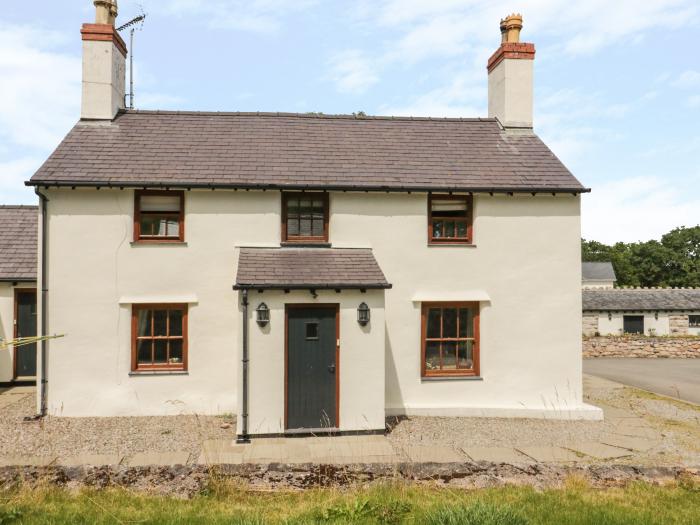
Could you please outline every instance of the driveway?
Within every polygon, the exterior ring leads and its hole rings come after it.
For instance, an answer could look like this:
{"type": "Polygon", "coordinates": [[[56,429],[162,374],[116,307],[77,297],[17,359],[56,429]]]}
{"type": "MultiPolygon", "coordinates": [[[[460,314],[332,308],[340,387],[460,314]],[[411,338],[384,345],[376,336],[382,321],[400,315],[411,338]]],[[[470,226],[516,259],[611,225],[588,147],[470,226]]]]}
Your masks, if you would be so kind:
{"type": "Polygon", "coordinates": [[[600,377],[660,394],[700,404],[700,359],[655,359],[633,358],[597,358],[583,360],[583,369],[585,373],[600,377]]]}

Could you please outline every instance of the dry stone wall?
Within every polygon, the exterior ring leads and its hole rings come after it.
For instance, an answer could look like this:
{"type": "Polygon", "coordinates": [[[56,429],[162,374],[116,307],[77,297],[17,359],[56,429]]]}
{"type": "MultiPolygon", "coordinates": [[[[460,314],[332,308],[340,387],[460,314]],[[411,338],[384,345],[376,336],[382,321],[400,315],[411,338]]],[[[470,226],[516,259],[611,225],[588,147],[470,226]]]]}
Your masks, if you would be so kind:
{"type": "Polygon", "coordinates": [[[583,358],[610,357],[657,358],[700,358],[700,336],[674,337],[627,336],[609,336],[583,337],[583,358]]]}

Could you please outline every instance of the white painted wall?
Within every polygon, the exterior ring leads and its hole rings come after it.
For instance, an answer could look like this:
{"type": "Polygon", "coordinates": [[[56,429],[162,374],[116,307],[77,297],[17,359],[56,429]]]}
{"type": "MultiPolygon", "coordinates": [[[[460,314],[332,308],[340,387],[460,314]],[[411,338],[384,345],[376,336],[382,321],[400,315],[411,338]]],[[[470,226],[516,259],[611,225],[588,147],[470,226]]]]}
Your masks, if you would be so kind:
{"type": "MultiPolygon", "coordinates": [[[[601,335],[621,335],[623,330],[624,315],[644,315],[644,323],[645,335],[650,335],[649,330],[654,329],[656,335],[670,335],[669,316],[677,314],[660,311],[658,314],[658,320],[654,312],[631,312],[627,313],[617,312],[612,312],[609,317],[608,312],[602,312],[598,313],[598,330],[601,335]]],[[[700,335],[699,329],[688,328],[688,335],[700,335]]],[[[586,313],[586,315],[591,315],[591,313],[586,313]]]]}
{"type": "MultiPolygon", "coordinates": [[[[385,291],[384,347],[373,350],[384,355],[386,408],[389,413],[569,417],[600,417],[599,412],[582,404],[581,375],[580,198],[572,196],[475,196],[474,246],[427,246],[426,195],[333,193],[331,197],[330,241],[337,247],[371,247],[393,289],[385,291]],[[416,300],[481,300],[481,380],[426,381],[420,378],[420,302],[416,300]]],[[[185,412],[236,412],[241,338],[238,294],[230,289],[235,277],[235,246],[279,246],[280,231],[280,192],[189,191],[186,195],[186,245],[131,245],[133,192],[126,190],[50,190],[49,194],[50,234],[50,272],[49,331],[66,332],[68,337],[49,343],[49,405],[51,414],[79,415],[167,414],[185,412]],[[130,377],[129,304],[118,304],[122,301],[191,297],[188,376],[130,377]]],[[[279,367],[284,366],[277,357],[266,364],[276,371],[270,374],[251,373],[251,389],[264,388],[270,399],[258,401],[259,392],[251,393],[254,403],[270,403],[251,411],[251,421],[269,410],[264,423],[257,419],[250,429],[279,428],[279,367]]],[[[257,347],[251,350],[279,356],[283,348],[277,327],[284,297],[265,292],[265,300],[273,309],[271,331],[265,338],[251,325],[257,347]]],[[[369,370],[362,370],[363,381],[347,382],[342,400],[363,399],[380,406],[381,398],[367,395],[369,370]]],[[[344,334],[357,305],[349,292],[343,292],[344,334]]],[[[375,425],[379,416],[369,406],[340,409],[365,416],[375,425]]],[[[367,349],[376,347],[381,329],[375,316],[367,349]]],[[[336,294],[320,295],[319,300],[338,302],[336,294]]],[[[368,362],[376,373],[382,367],[374,361],[368,362]]],[[[350,420],[347,428],[359,426],[358,420],[350,420]]],[[[382,381],[372,380],[372,389],[382,381]]]]}
{"type": "MultiPolygon", "coordinates": [[[[20,288],[36,288],[36,283],[20,282],[15,285],[11,282],[0,282],[0,340],[10,340],[14,338],[14,299],[15,289],[20,288]]],[[[0,382],[8,382],[13,380],[14,349],[12,347],[4,349],[0,348],[0,382]]]]}

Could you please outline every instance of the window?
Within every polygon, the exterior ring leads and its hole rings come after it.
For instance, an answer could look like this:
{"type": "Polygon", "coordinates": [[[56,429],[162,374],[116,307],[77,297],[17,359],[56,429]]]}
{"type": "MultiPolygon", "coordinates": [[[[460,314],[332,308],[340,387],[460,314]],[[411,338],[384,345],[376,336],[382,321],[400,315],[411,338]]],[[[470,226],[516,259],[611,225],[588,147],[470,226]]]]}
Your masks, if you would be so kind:
{"type": "Polygon", "coordinates": [[[644,315],[623,315],[623,332],[627,334],[644,334],[644,315]]]}
{"type": "Polygon", "coordinates": [[[282,193],[282,242],[294,242],[311,243],[328,241],[328,193],[282,193]]]}
{"type": "Polygon", "coordinates": [[[139,241],[170,242],[184,242],[184,193],[177,191],[158,191],[144,190],[136,192],[135,197],[134,240],[139,241]]]}
{"type": "Polygon", "coordinates": [[[436,195],[430,194],[428,200],[428,236],[430,244],[472,244],[472,206],[473,200],[471,196],[436,195]]]}
{"type": "Polygon", "coordinates": [[[700,328],[700,315],[689,315],[689,327],[696,328],[700,328]]]}
{"type": "Polygon", "coordinates": [[[466,303],[424,303],[422,309],[422,373],[423,377],[438,376],[479,376],[479,322],[478,303],[470,302],[466,303]]]}
{"type": "Polygon", "coordinates": [[[181,304],[164,304],[160,305],[134,305],[132,311],[132,371],[161,371],[187,370],[187,305],[181,304]]]}

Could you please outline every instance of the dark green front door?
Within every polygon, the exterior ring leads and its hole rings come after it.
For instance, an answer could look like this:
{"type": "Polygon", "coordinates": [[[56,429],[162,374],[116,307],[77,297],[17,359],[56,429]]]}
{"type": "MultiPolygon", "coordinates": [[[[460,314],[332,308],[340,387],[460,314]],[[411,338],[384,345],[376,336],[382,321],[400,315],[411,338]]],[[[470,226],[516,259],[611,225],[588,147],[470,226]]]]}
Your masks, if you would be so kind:
{"type": "Polygon", "coordinates": [[[287,310],[288,319],[287,364],[287,429],[314,429],[337,428],[336,416],[336,350],[337,342],[336,319],[337,308],[333,306],[329,307],[299,307],[289,306],[287,310]]]}
{"type": "MultiPolygon", "coordinates": [[[[16,301],[16,316],[15,321],[16,325],[15,332],[17,338],[28,337],[35,337],[37,334],[37,298],[35,290],[17,290],[15,295],[16,301]]],[[[15,377],[19,377],[36,376],[36,371],[37,358],[36,351],[36,343],[20,346],[15,349],[15,377]]]]}

